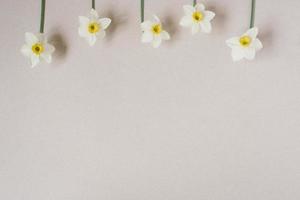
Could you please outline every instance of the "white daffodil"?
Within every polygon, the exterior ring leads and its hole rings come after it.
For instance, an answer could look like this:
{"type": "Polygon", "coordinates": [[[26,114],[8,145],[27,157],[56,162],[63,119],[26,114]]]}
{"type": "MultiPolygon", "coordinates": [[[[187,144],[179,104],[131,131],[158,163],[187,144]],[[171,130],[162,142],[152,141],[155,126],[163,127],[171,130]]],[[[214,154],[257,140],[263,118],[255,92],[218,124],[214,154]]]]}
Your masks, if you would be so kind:
{"type": "Polygon", "coordinates": [[[78,32],[79,30],[79,35],[87,40],[87,41],[92,47],[96,42],[98,37],[102,39],[103,38],[104,38],[106,34],[105,31],[107,29],[111,22],[111,19],[107,18],[99,18],[99,16],[96,10],[93,9],[92,8],[88,17],[84,16],[79,16],[79,20],[80,26],[78,32]]]}
{"type": "Polygon", "coordinates": [[[183,6],[183,8],[185,15],[181,20],[180,23],[181,26],[186,27],[190,27],[192,32],[192,34],[196,34],[200,29],[205,33],[210,33],[212,28],[211,26],[211,22],[210,21],[215,17],[215,13],[211,11],[205,10],[205,6],[202,4],[196,4],[195,6],[187,5],[183,6]]]}
{"type": "Polygon", "coordinates": [[[25,40],[26,44],[22,46],[21,51],[24,56],[28,57],[31,61],[32,67],[36,67],[35,66],[42,61],[46,61],[47,63],[51,63],[52,59],[52,54],[55,50],[54,46],[50,45],[52,44],[47,43],[47,39],[45,38],[43,34],[35,35],[32,33],[27,33],[29,32],[25,33],[25,40]]]}
{"type": "Polygon", "coordinates": [[[154,16],[154,20],[152,21],[143,21],[145,22],[141,23],[142,35],[141,41],[144,43],[152,43],[152,45],[154,48],[158,48],[163,40],[169,40],[170,38],[170,36],[168,32],[164,30],[162,24],[157,16],[154,16]]]}
{"type": "Polygon", "coordinates": [[[249,29],[246,33],[239,37],[234,37],[226,41],[227,45],[232,49],[231,56],[232,54],[233,61],[238,61],[244,58],[248,60],[253,60],[255,57],[256,51],[258,51],[263,48],[263,46],[261,42],[257,37],[258,32],[258,28],[254,27],[254,28],[249,29]]]}

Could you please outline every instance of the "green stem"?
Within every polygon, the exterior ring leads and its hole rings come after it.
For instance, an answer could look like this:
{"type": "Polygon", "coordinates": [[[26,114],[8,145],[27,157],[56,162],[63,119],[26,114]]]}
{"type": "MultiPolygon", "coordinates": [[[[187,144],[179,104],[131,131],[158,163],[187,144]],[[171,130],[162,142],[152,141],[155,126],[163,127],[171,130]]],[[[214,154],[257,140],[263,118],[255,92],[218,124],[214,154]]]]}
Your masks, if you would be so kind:
{"type": "Polygon", "coordinates": [[[197,0],[193,0],[193,5],[194,7],[197,3],[197,0]]]}
{"type": "Polygon", "coordinates": [[[255,15],[256,0],[252,0],[251,7],[251,17],[250,24],[250,28],[253,28],[254,27],[255,15]]]}
{"type": "Polygon", "coordinates": [[[95,0],[92,0],[92,9],[96,10],[95,9],[95,0]]]}
{"type": "Polygon", "coordinates": [[[44,33],[45,16],[45,12],[46,0],[41,0],[41,11],[40,26],[40,33],[44,33]]]}
{"type": "Polygon", "coordinates": [[[144,0],[141,0],[141,22],[144,22],[144,0]]]}

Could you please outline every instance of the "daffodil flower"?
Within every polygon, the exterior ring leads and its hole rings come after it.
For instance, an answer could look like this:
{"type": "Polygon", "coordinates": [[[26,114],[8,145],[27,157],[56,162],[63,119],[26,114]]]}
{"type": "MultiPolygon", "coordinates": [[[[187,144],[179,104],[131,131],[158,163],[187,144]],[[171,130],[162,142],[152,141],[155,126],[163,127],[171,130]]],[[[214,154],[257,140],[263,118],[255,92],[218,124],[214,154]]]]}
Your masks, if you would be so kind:
{"type": "Polygon", "coordinates": [[[185,15],[181,20],[180,23],[181,26],[191,28],[191,31],[193,35],[199,32],[199,30],[200,30],[205,33],[210,33],[212,29],[211,23],[210,21],[215,17],[215,13],[211,11],[205,10],[205,6],[202,4],[196,4],[195,6],[189,5],[187,5],[183,6],[183,8],[185,15]]]}
{"type": "Polygon", "coordinates": [[[26,44],[22,46],[21,51],[24,56],[28,57],[31,61],[32,67],[34,67],[42,61],[46,61],[47,63],[51,63],[52,59],[52,54],[55,50],[54,46],[50,45],[52,44],[47,43],[47,39],[45,38],[43,34],[35,35],[32,33],[27,32],[26,34],[25,32],[25,40],[26,44]]]}
{"type": "Polygon", "coordinates": [[[106,34],[105,30],[107,29],[111,22],[111,19],[107,18],[99,18],[99,16],[96,10],[92,8],[88,17],[84,16],[79,16],[79,20],[80,26],[78,31],[80,36],[86,39],[90,46],[93,46],[96,42],[98,37],[99,38],[104,38],[106,34]]]}
{"type": "Polygon", "coordinates": [[[227,45],[232,49],[231,53],[233,61],[238,61],[243,59],[244,58],[248,60],[253,60],[255,57],[256,51],[258,51],[263,48],[263,46],[261,42],[257,37],[258,32],[258,28],[254,27],[250,29],[246,32],[246,33],[239,37],[234,37],[226,41],[227,45]]]}
{"type": "Polygon", "coordinates": [[[154,16],[154,20],[152,21],[145,21],[141,23],[142,34],[142,38],[141,39],[142,43],[152,43],[152,45],[154,48],[158,48],[164,39],[165,40],[169,40],[170,38],[170,36],[168,32],[164,30],[162,24],[160,20],[157,16],[154,16]]]}

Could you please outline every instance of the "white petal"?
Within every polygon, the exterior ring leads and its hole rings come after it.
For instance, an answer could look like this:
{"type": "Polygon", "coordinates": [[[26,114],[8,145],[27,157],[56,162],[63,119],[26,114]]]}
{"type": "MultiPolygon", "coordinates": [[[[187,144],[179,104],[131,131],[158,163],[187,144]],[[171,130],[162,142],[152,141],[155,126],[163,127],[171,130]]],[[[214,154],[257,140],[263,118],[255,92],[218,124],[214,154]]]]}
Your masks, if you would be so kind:
{"type": "Polygon", "coordinates": [[[31,47],[34,43],[35,45],[39,40],[37,36],[32,33],[26,32],[25,34],[25,38],[26,44],[30,45],[31,47]]]}
{"type": "Polygon", "coordinates": [[[211,11],[204,11],[205,19],[209,21],[210,21],[215,17],[215,13],[211,11]]]}
{"type": "Polygon", "coordinates": [[[158,36],[154,37],[154,40],[152,41],[152,45],[154,48],[158,48],[160,45],[162,41],[162,38],[158,36]]]}
{"type": "Polygon", "coordinates": [[[168,32],[166,31],[162,31],[161,34],[161,38],[164,40],[169,40],[170,38],[170,36],[168,32]]]}
{"type": "Polygon", "coordinates": [[[44,54],[41,54],[41,58],[47,62],[47,63],[51,63],[52,62],[52,58],[51,54],[46,53],[42,53],[44,54]]]}
{"type": "Polygon", "coordinates": [[[238,61],[244,58],[244,50],[242,48],[236,47],[234,48],[232,48],[231,56],[232,56],[233,61],[238,61]]]}
{"type": "Polygon", "coordinates": [[[53,45],[46,43],[44,46],[44,50],[45,54],[50,54],[50,55],[55,51],[55,47],[53,45]]]}
{"type": "Polygon", "coordinates": [[[239,41],[239,37],[235,37],[231,38],[227,40],[226,39],[226,43],[229,47],[234,48],[235,47],[239,47],[240,45],[239,41]]]}
{"type": "Polygon", "coordinates": [[[255,57],[255,52],[256,54],[255,48],[244,48],[244,54],[245,58],[249,60],[253,60],[255,57]]]}
{"type": "Polygon", "coordinates": [[[98,12],[94,9],[91,9],[90,13],[91,17],[91,19],[97,21],[99,18],[98,12]]]}
{"type": "Polygon", "coordinates": [[[189,5],[184,5],[183,8],[185,15],[191,16],[189,15],[191,15],[195,12],[195,8],[193,6],[189,5]]]}
{"type": "Polygon", "coordinates": [[[186,16],[182,17],[182,18],[180,22],[180,25],[184,27],[187,27],[192,26],[193,22],[193,20],[191,16],[186,16]]]}
{"type": "Polygon", "coordinates": [[[98,38],[102,39],[106,36],[106,32],[103,30],[101,31],[100,31],[96,34],[98,38]]]}
{"type": "Polygon", "coordinates": [[[27,45],[23,45],[21,49],[22,54],[27,57],[30,57],[32,53],[32,51],[31,47],[27,45]]]}
{"type": "Polygon", "coordinates": [[[80,26],[78,30],[79,35],[82,37],[89,37],[90,35],[89,31],[88,33],[88,28],[85,26],[80,26]]]}
{"type": "Polygon", "coordinates": [[[153,16],[155,23],[160,24],[161,24],[161,22],[159,18],[157,17],[159,16],[154,15],[153,16]]]}
{"type": "Polygon", "coordinates": [[[97,39],[96,35],[90,35],[90,36],[86,38],[90,46],[92,46],[96,43],[97,39]]]}
{"type": "Polygon", "coordinates": [[[212,28],[211,25],[212,24],[208,21],[204,21],[200,23],[201,28],[204,33],[210,33],[212,28]]]}
{"type": "Polygon", "coordinates": [[[195,9],[199,11],[204,11],[205,9],[205,8],[204,4],[198,3],[200,4],[196,4],[195,7],[195,9]]]}
{"type": "Polygon", "coordinates": [[[254,28],[249,29],[244,35],[250,36],[252,39],[253,41],[257,36],[258,32],[258,28],[256,27],[252,27],[254,28]]]}
{"type": "Polygon", "coordinates": [[[192,27],[192,33],[193,35],[199,32],[200,28],[200,25],[198,24],[193,24],[192,27]]]}
{"type": "Polygon", "coordinates": [[[79,16],[79,20],[80,26],[87,26],[88,23],[89,25],[90,19],[84,16],[79,16]]]}
{"type": "Polygon", "coordinates": [[[256,38],[253,42],[253,45],[256,50],[259,50],[263,48],[263,46],[260,40],[256,38]]]}
{"type": "Polygon", "coordinates": [[[38,63],[39,65],[40,60],[41,59],[37,56],[33,54],[31,56],[31,65],[32,63],[31,67],[35,67],[38,63]]]}
{"type": "Polygon", "coordinates": [[[146,31],[142,33],[141,42],[144,43],[152,42],[153,38],[153,34],[151,32],[147,31],[146,31]]]}
{"type": "Polygon", "coordinates": [[[40,33],[38,34],[37,35],[38,41],[41,43],[47,43],[47,37],[44,35],[46,34],[40,33]]]}
{"type": "Polygon", "coordinates": [[[101,26],[103,29],[107,29],[107,28],[110,24],[111,23],[111,19],[107,18],[102,18],[98,20],[100,21],[99,22],[101,26]]]}
{"type": "Polygon", "coordinates": [[[141,27],[142,31],[146,31],[151,30],[152,24],[154,24],[150,21],[145,21],[141,23],[141,27]]]}

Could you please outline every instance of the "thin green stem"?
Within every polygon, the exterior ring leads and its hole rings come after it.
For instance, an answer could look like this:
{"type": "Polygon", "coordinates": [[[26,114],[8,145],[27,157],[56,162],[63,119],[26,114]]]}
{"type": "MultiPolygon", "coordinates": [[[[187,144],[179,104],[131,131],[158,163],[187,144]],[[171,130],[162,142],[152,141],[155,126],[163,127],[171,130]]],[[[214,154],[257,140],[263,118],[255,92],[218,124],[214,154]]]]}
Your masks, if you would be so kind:
{"type": "Polygon", "coordinates": [[[41,0],[41,11],[40,26],[40,33],[44,33],[45,16],[45,10],[46,4],[46,0],[41,0]]]}
{"type": "Polygon", "coordinates": [[[141,0],[141,22],[144,22],[144,0],[141,0]]]}
{"type": "Polygon", "coordinates": [[[193,0],[193,5],[194,7],[197,3],[197,0],[193,0]]]}
{"type": "Polygon", "coordinates": [[[250,28],[253,28],[254,27],[255,15],[256,0],[252,0],[251,7],[251,17],[250,24],[250,28]]]}
{"type": "Polygon", "coordinates": [[[92,9],[95,9],[95,0],[92,0],[92,9]]]}

